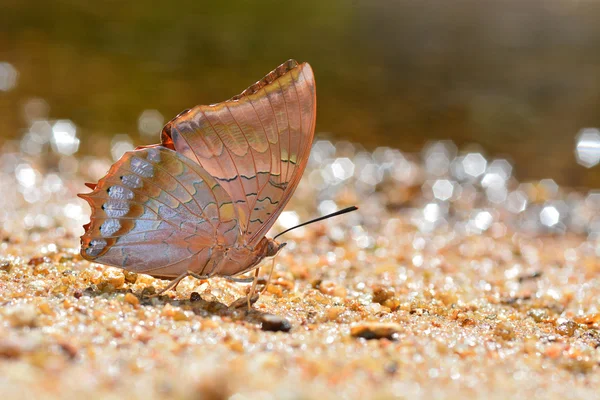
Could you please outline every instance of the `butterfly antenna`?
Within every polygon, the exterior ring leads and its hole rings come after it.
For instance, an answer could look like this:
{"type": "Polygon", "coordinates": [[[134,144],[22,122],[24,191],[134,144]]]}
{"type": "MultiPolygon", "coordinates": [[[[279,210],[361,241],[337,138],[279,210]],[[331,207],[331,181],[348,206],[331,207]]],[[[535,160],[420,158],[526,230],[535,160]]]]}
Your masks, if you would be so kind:
{"type": "Polygon", "coordinates": [[[274,240],[278,237],[290,231],[300,227],[330,218],[357,210],[358,210],[358,207],[354,206],[349,207],[327,215],[317,218],[308,221],[290,228],[278,234],[273,238],[274,240]]]}

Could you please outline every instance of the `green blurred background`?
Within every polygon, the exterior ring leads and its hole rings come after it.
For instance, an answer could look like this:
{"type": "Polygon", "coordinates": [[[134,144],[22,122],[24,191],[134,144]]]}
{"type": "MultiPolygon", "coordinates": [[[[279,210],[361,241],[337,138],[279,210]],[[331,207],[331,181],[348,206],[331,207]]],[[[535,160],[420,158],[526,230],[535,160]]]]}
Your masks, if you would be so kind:
{"type": "Polygon", "coordinates": [[[138,134],[138,118],[144,109],[157,109],[168,120],[184,109],[200,103],[213,103],[232,97],[289,57],[310,62],[316,73],[319,105],[317,131],[363,144],[368,150],[383,145],[417,152],[430,139],[452,139],[461,147],[476,143],[490,156],[505,156],[514,162],[519,179],[553,178],[562,185],[600,187],[600,166],[588,169],[577,164],[574,153],[577,132],[584,127],[600,127],[600,1],[550,0],[492,1],[348,0],[260,1],[164,1],[0,0],[0,62],[10,62],[19,73],[17,85],[10,91],[0,93],[0,141],[20,138],[27,126],[21,109],[28,98],[41,98],[48,102],[50,119],[70,119],[77,125],[83,153],[97,151],[96,139],[122,133],[130,134],[136,144],[159,141],[138,134]]]}

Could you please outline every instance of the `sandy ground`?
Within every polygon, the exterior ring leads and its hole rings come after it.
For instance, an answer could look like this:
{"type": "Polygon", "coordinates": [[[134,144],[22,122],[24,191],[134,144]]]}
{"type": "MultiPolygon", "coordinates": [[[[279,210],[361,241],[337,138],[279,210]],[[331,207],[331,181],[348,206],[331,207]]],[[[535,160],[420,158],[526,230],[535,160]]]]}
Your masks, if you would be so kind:
{"type": "MultiPolygon", "coordinates": [[[[441,176],[433,177],[426,163],[403,156],[404,161],[356,151],[344,144],[326,158],[312,162],[294,200],[275,229],[281,230],[297,219],[303,220],[332,208],[358,204],[360,211],[287,234],[288,245],[277,257],[273,280],[251,310],[228,307],[250,287],[222,279],[202,281],[187,277],[175,291],[153,299],[148,296],[168,282],[84,261],[78,254],[79,225],[88,220],[88,209],[74,197],[92,173],[84,170],[66,178],[59,173],[53,178],[38,165],[27,164],[35,173],[24,172],[22,160],[0,176],[4,194],[0,254],[0,392],[7,398],[263,399],[340,398],[600,398],[600,245],[593,224],[597,207],[595,196],[554,188],[548,181],[523,185],[508,176],[505,183],[509,194],[519,190],[527,199],[526,209],[511,212],[506,200],[497,202],[481,184],[482,177],[469,180],[446,173],[455,190],[450,199],[432,188],[441,176]],[[559,210],[560,222],[545,219],[549,205],[559,210]],[[373,165],[385,169],[379,180],[371,181],[373,165]],[[354,170],[347,176],[339,174],[349,167],[342,157],[352,161],[354,170]],[[48,194],[32,200],[32,189],[48,194]],[[408,175],[398,169],[414,169],[408,175]]],[[[261,276],[266,277],[271,261],[264,261],[261,276]]]]}

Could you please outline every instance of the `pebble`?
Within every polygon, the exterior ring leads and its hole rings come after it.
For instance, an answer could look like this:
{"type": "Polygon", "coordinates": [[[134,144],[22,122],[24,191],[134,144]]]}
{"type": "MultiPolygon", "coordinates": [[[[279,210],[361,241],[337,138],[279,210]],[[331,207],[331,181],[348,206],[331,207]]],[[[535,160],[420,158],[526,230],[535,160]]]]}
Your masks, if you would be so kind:
{"type": "Polygon", "coordinates": [[[202,299],[200,294],[197,292],[192,292],[190,296],[190,301],[192,302],[196,302],[201,300],[202,299]]]}
{"type": "Polygon", "coordinates": [[[44,302],[44,303],[39,304],[38,309],[39,307],[40,312],[46,315],[53,316],[55,315],[54,311],[52,309],[49,304],[44,302]]]}
{"type": "Polygon", "coordinates": [[[382,305],[384,305],[387,300],[391,299],[394,295],[395,294],[393,290],[389,288],[380,285],[376,285],[373,289],[373,301],[374,303],[378,303],[382,305]]]}
{"type": "Polygon", "coordinates": [[[575,333],[577,328],[577,324],[574,321],[570,320],[563,320],[565,321],[560,321],[560,322],[556,328],[556,331],[560,334],[564,336],[572,337],[575,333]]]}
{"type": "Polygon", "coordinates": [[[124,270],[123,273],[125,281],[132,284],[136,282],[138,278],[138,274],[136,273],[124,270]]]}
{"type": "Polygon", "coordinates": [[[104,275],[104,281],[109,284],[113,286],[115,288],[119,288],[123,286],[125,282],[126,279],[122,271],[114,268],[107,268],[104,275]]]}
{"type": "Polygon", "coordinates": [[[12,263],[8,261],[2,261],[4,262],[0,262],[0,270],[5,272],[10,273],[10,272],[12,268],[12,263]]]}
{"type": "Polygon", "coordinates": [[[50,259],[47,257],[34,257],[29,260],[28,265],[32,266],[36,266],[41,264],[45,262],[50,262],[50,259]]]}
{"type": "Polygon", "coordinates": [[[278,331],[285,332],[289,332],[292,327],[288,320],[278,316],[269,314],[262,315],[261,321],[262,323],[261,328],[263,331],[267,331],[278,332],[278,331]]]}
{"type": "Polygon", "coordinates": [[[494,335],[495,335],[505,340],[511,340],[515,339],[516,335],[512,324],[506,321],[500,321],[496,326],[494,330],[494,335]]]}
{"type": "Polygon", "coordinates": [[[337,297],[344,298],[347,294],[347,290],[342,286],[333,281],[323,280],[318,286],[319,291],[324,294],[337,297]]]}
{"type": "Polygon", "coordinates": [[[382,339],[397,340],[399,334],[402,330],[402,326],[398,324],[394,323],[366,322],[353,326],[351,329],[351,336],[358,338],[371,339],[382,339]]]}
{"type": "Polygon", "coordinates": [[[139,298],[132,293],[127,293],[126,295],[125,293],[124,301],[134,306],[135,307],[139,306],[140,303],[139,298]]]}
{"type": "Polygon", "coordinates": [[[181,308],[172,306],[171,304],[166,304],[163,309],[161,315],[166,316],[164,317],[169,317],[176,321],[185,321],[189,320],[189,318],[181,308]]]}

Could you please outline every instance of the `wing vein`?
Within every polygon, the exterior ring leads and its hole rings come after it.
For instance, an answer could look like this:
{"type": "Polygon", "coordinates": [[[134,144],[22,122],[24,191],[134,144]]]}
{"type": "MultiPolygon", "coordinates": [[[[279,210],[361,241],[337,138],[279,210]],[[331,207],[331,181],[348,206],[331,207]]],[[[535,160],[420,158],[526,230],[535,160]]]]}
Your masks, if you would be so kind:
{"type": "Polygon", "coordinates": [[[282,97],[283,99],[286,112],[286,116],[288,127],[287,131],[288,135],[288,146],[287,153],[288,161],[286,164],[286,172],[284,180],[287,182],[289,182],[288,178],[289,166],[291,158],[290,152],[291,144],[290,123],[289,112],[287,106],[287,101],[286,101],[284,92],[280,82],[277,80],[278,85],[281,91],[282,97]]]}
{"type": "MultiPolygon", "coordinates": [[[[239,171],[234,161],[230,151],[226,144],[222,139],[218,132],[213,125],[202,108],[200,108],[200,111],[215,133],[223,145],[229,156],[236,171],[237,175],[237,180],[239,183],[245,198],[246,198],[246,204],[248,203],[248,199],[247,199],[239,171]]],[[[226,172],[218,161],[218,156],[217,161],[221,167],[221,171],[226,172]]],[[[198,135],[201,137],[203,135],[198,135]]],[[[217,114],[217,118],[219,118],[217,114]]],[[[231,196],[232,195],[228,193],[231,196]]],[[[238,217],[239,219],[239,214],[238,217]]]]}
{"type": "MultiPolygon", "coordinates": [[[[275,123],[277,129],[277,133],[276,135],[277,139],[277,143],[279,151],[278,162],[281,163],[281,141],[279,137],[279,126],[273,105],[272,104],[267,92],[266,93],[266,89],[261,89],[265,92],[265,96],[267,99],[272,112],[272,113],[275,123]]],[[[281,164],[280,166],[279,176],[281,179],[282,173],[281,168],[281,164]]],[[[273,176],[272,174],[271,172],[271,176],[273,176]]]]}
{"type": "Polygon", "coordinates": [[[298,106],[298,111],[299,111],[298,115],[300,126],[300,135],[298,135],[298,152],[294,169],[298,168],[300,164],[301,156],[303,156],[303,153],[301,152],[302,140],[304,132],[302,128],[302,112],[300,99],[295,82],[292,75],[291,83],[292,81],[292,86],[294,87],[294,91],[296,95],[298,106]]]}
{"type": "MultiPolygon", "coordinates": [[[[162,167],[158,164],[152,164],[155,166],[166,174],[171,177],[180,184],[183,189],[189,194],[192,199],[198,206],[206,220],[209,220],[202,207],[195,198],[189,190],[173,175],[169,171],[162,167]]],[[[217,200],[211,188],[206,184],[206,186],[209,191],[212,194],[218,209],[219,205],[217,200]]],[[[206,182],[200,175],[198,175],[205,184],[206,182]]],[[[182,204],[185,206],[185,204],[178,200],[182,204]]],[[[191,214],[196,215],[195,212],[191,214]]]]}
{"type": "MultiPolygon", "coordinates": [[[[227,109],[233,120],[236,124],[241,133],[245,140],[248,145],[248,150],[252,158],[252,162],[255,173],[256,185],[257,193],[260,189],[258,179],[258,170],[255,159],[252,146],[250,145],[249,141],[236,118],[232,112],[227,104],[224,105],[227,109]]],[[[249,209],[250,211],[254,206],[257,200],[255,200],[253,204],[249,209]]],[[[229,130],[229,127],[226,128],[229,130]]]]}
{"type": "MultiPolygon", "coordinates": [[[[254,203],[250,210],[254,210],[256,204],[260,199],[260,193],[261,195],[263,191],[270,183],[270,177],[265,183],[261,189],[257,192],[256,198],[254,203]]],[[[269,146],[270,158],[270,166],[269,177],[273,176],[272,173],[272,155],[271,146],[265,131],[265,137],[267,137],[267,142],[269,146]]],[[[269,200],[271,204],[275,204],[276,203],[272,203],[270,197],[269,200]]],[[[278,139],[278,144],[280,144],[280,142],[278,139]]],[[[263,126],[263,131],[264,129],[264,124],[263,126]]],[[[249,218],[250,219],[252,212],[249,218]]],[[[262,122],[261,120],[261,124],[262,126],[262,122]]],[[[258,112],[257,115],[258,117],[258,112]]],[[[280,175],[281,177],[281,172],[280,175]]]]}
{"type": "MultiPolygon", "coordinates": [[[[266,141],[269,151],[269,162],[270,160],[269,174],[271,177],[272,165],[273,164],[272,157],[272,151],[270,142],[269,142],[265,127],[251,99],[249,98],[248,97],[248,101],[252,107],[261,125],[266,141]]],[[[267,180],[263,186],[257,193],[257,200],[254,202],[258,201],[258,196],[261,192],[267,185],[269,181],[269,179],[267,179],[267,180]]]]}
{"type": "MultiPolygon", "coordinates": [[[[218,200],[214,192],[211,187],[209,191],[215,201],[217,205],[217,210],[220,220],[220,211],[218,205],[218,200]]],[[[210,175],[202,165],[196,153],[192,150],[192,154],[193,154],[197,161],[197,163],[206,173],[210,175]]],[[[192,149],[191,144],[189,142],[185,137],[185,136],[180,134],[179,136],[184,140],[189,148],[192,149]]],[[[201,135],[198,135],[205,144],[208,147],[207,143],[201,135]]],[[[201,177],[205,183],[206,183],[205,178],[201,177]]],[[[182,157],[188,158],[186,157],[182,155],[182,157]]],[[[217,162],[218,164],[218,160],[217,158],[217,162]]],[[[208,183],[207,186],[208,188],[208,183]]],[[[196,203],[199,205],[197,202],[196,203]]]]}
{"type": "MultiPolygon", "coordinates": [[[[212,223],[210,223],[210,218],[204,213],[202,208],[196,200],[192,197],[194,201],[198,206],[200,210],[202,215],[197,214],[188,208],[185,204],[170,193],[164,190],[158,185],[150,180],[136,174],[132,171],[124,167],[119,168],[123,170],[135,175],[139,177],[143,182],[148,183],[156,187],[160,190],[168,195],[188,210],[190,214],[198,217],[202,217],[206,220],[216,229],[212,223]]],[[[127,188],[133,192],[146,197],[155,201],[173,210],[175,210],[172,207],[154,197],[151,197],[148,195],[135,188],[132,188],[127,186],[127,188]]],[[[218,204],[215,198],[215,202],[218,208],[218,204]]],[[[110,200],[110,197],[106,198],[110,200]]],[[[189,193],[191,197],[191,193],[187,192],[189,193]]],[[[181,186],[185,188],[186,188],[182,185],[181,186]]]]}

